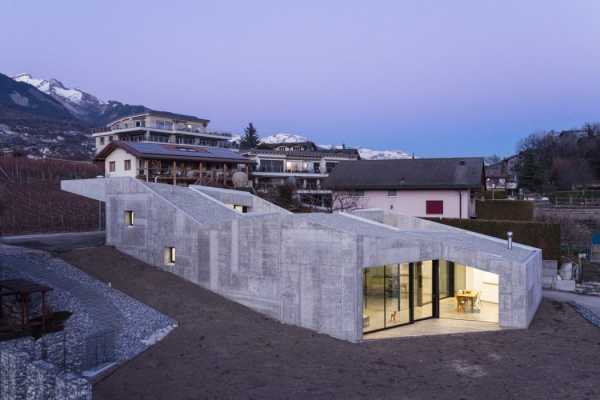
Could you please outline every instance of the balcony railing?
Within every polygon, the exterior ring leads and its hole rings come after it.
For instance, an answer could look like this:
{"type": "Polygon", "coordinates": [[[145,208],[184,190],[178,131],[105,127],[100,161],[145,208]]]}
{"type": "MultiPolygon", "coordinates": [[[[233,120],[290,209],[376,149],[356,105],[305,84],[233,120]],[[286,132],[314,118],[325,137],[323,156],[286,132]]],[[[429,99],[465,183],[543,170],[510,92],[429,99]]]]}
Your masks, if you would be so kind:
{"type": "Polygon", "coordinates": [[[209,132],[202,129],[189,128],[185,127],[171,127],[155,125],[144,125],[142,126],[131,126],[114,128],[110,127],[104,127],[92,128],[91,133],[101,133],[114,131],[128,129],[158,129],[166,131],[179,132],[184,132],[197,133],[210,136],[219,137],[223,137],[232,138],[232,133],[216,132],[209,132]]]}
{"type": "Polygon", "coordinates": [[[255,172],[277,173],[303,173],[320,174],[321,172],[317,170],[302,169],[302,170],[297,169],[291,170],[293,169],[283,169],[267,168],[263,168],[261,167],[257,169],[256,168],[255,172]]]}
{"type": "Polygon", "coordinates": [[[139,168],[137,178],[157,182],[167,182],[169,183],[175,180],[175,182],[184,182],[190,184],[212,185],[229,187],[233,186],[232,178],[234,173],[238,171],[237,169],[225,170],[210,170],[201,172],[198,170],[186,170],[176,169],[174,174],[171,168],[162,169],[154,168],[148,168],[148,174],[146,177],[146,170],[142,168],[139,168]]]}

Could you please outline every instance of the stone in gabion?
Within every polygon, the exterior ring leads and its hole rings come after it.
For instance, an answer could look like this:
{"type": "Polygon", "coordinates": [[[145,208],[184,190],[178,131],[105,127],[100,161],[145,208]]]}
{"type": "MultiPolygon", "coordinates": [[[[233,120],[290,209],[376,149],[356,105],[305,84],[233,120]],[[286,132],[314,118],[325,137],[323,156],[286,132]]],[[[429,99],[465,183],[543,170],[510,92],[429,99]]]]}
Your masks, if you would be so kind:
{"type": "Polygon", "coordinates": [[[73,373],[64,373],[66,374],[61,374],[56,377],[55,396],[55,400],[92,400],[92,388],[90,383],[85,379],[73,373]]]}
{"type": "Polygon", "coordinates": [[[26,400],[55,400],[55,384],[56,376],[59,370],[51,364],[42,360],[31,362],[27,367],[26,390],[26,400]]]}
{"type": "Polygon", "coordinates": [[[26,400],[27,376],[27,366],[31,361],[28,353],[16,351],[12,351],[4,349],[0,355],[0,379],[2,382],[0,389],[0,399],[5,400],[26,400]]]}

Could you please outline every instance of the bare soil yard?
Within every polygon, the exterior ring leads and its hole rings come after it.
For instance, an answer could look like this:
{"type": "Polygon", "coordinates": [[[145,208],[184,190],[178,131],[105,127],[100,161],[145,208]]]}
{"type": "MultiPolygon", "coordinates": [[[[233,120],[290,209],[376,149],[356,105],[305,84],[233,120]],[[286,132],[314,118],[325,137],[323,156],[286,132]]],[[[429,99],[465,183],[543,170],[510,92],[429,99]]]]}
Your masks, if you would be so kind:
{"type": "Polygon", "coordinates": [[[60,256],[74,265],[177,320],[180,326],[159,343],[121,367],[94,386],[94,399],[168,399],[376,399],[600,399],[600,330],[583,319],[567,304],[544,301],[530,329],[446,336],[393,339],[352,344],[274,321],[168,273],[160,271],[108,247],[72,250],[60,256]]]}

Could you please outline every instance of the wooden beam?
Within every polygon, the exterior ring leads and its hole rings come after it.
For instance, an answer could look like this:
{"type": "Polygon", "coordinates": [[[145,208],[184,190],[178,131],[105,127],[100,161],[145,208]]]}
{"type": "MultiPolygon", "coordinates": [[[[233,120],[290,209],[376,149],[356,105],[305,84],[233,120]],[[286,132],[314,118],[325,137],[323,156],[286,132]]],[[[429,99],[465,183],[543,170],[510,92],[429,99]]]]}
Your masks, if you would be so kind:
{"type": "Polygon", "coordinates": [[[177,167],[176,162],[174,159],[172,162],[172,181],[173,185],[176,185],[176,169],[177,167]]]}

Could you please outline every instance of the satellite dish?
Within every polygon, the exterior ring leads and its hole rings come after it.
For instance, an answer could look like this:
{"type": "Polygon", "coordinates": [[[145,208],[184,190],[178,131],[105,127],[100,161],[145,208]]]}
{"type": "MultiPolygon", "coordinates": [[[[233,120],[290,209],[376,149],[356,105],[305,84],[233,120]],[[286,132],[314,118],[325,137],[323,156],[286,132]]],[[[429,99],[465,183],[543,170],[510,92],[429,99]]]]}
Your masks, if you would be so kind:
{"type": "Polygon", "coordinates": [[[232,179],[233,184],[235,188],[247,187],[248,185],[248,176],[245,172],[238,171],[233,174],[232,179]]]}

